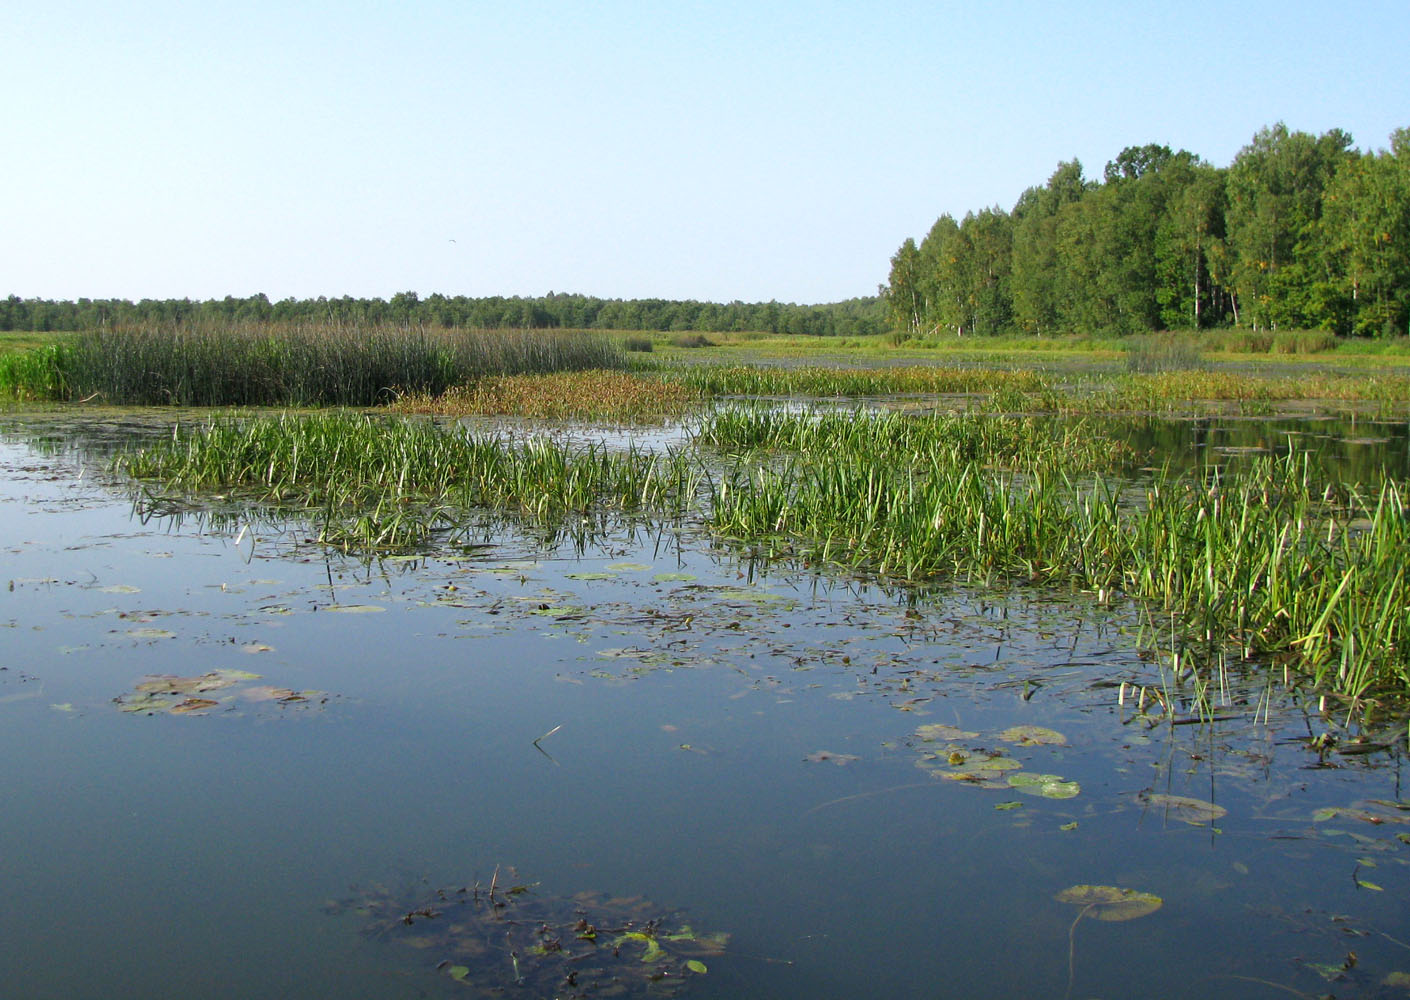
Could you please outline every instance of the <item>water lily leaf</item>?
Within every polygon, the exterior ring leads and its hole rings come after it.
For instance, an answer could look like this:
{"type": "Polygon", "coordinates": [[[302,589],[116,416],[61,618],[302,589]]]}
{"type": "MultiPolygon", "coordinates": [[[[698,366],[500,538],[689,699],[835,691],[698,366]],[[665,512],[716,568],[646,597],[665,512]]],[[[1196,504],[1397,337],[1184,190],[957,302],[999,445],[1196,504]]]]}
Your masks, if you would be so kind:
{"type": "Polygon", "coordinates": [[[457,981],[464,981],[469,974],[470,970],[467,966],[461,965],[454,965],[446,968],[446,973],[453,979],[457,981]]]}
{"type": "Polygon", "coordinates": [[[325,606],[320,610],[346,614],[363,614],[384,612],[386,609],[382,606],[366,604],[338,604],[325,606]]]}
{"type": "Polygon", "coordinates": [[[116,700],[120,711],[132,713],[164,711],[176,703],[171,699],[148,693],[133,697],[128,697],[116,700]]]}
{"type": "Polygon", "coordinates": [[[1381,984],[1387,986],[1410,990],[1410,973],[1398,971],[1388,973],[1382,980],[1381,984]]]}
{"type": "Polygon", "coordinates": [[[1376,825],[1387,823],[1403,824],[1410,821],[1405,817],[1393,814],[1384,814],[1364,809],[1348,807],[1328,807],[1316,810],[1313,815],[1314,822],[1323,822],[1336,817],[1354,819],[1376,825]]]}
{"type": "Polygon", "coordinates": [[[578,572],[565,574],[565,578],[569,579],[582,581],[607,580],[614,580],[618,578],[617,573],[605,572],[578,572]]]}
{"type": "Polygon", "coordinates": [[[129,585],[114,585],[100,588],[101,593],[116,594],[135,594],[141,592],[140,588],[129,585]]]}
{"type": "Polygon", "coordinates": [[[240,647],[242,652],[249,654],[255,654],[273,651],[273,647],[263,643],[254,642],[246,644],[240,647]]]}
{"type": "Polygon", "coordinates": [[[685,963],[688,970],[697,974],[703,975],[707,973],[707,966],[698,960],[692,959],[685,963]]]}
{"type": "Polygon", "coordinates": [[[1059,775],[1021,772],[1007,776],[1007,783],[1021,793],[1056,799],[1067,799],[1075,797],[1081,792],[1079,782],[1065,780],[1059,775]]]}
{"type": "Polygon", "coordinates": [[[170,708],[170,714],[191,714],[205,711],[218,706],[218,702],[210,699],[200,698],[188,698],[170,708]]]}
{"type": "Polygon", "coordinates": [[[805,755],[804,760],[810,762],[828,762],[840,766],[844,766],[859,759],[856,755],[837,753],[824,750],[818,751],[805,755]]]}
{"type": "Polygon", "coordinates": [[[918,738],[926,742],[941,741],[960,741],[973,739],[979,736],[977,732],[966,731],[954,726],[942,724],[928,724],[917,727],[915,734],[918,738]]]}
{"type": "Polygon", "coordinates": [[[1054,730],[1044,727],[1029,725],[1018,725],[1009,728],[1000,733],[999,738],[1004,741],[1026,746],[1050,745],[1055,746],[1066,746],[1068,741],[1064,735],[1054,730]]]}
{"type": "Polygon", "coordinates": [[[1379,892],[1384,891],[1382,887],[1369,881],[1358,879],[1357,878],[1356,883],[1359,887],[1370,890],[1379,892]]]}
{"type": "Polygon", "coordinates": [[[156,639],[175,638],[176,633],[169,630],[157,628],[136,628],[127,630],[126,634],[134,638],[143,639],[156,639]]]}
{"type": "Polygon", "coordinates": [[[649,565],[637,562],[614,562],[605,566],[605,570],[621,572],[637,572],[647,570],[651,568],[649,565]]]}
{"type": "Polygon", "coordinates": [[[1219,805],[1199,799],[1183,796],[1160,793],[1153,793],[1144,798],[1149,804],[1163,810],[1165,815],[1192,825],[1202,825],[1221,818],[1227,814],[1227,809],[1219,805]]]}
{"type": "Polygon", "coordinates": [[[1058,894],[1055,899],[1060,902],[1084,907],[1085,914],[1099,920],[1114,922],[1136,919],[1148,915],[1161,907],[1163,900],[1154,894],[1112,886],[1083,884],[1072,886],[1058,894]]]}
{"type": "Polygon", "coordinates": [[[651,578],[653,582],[690,582],[699,578],[694,574],[675,572],[656,573],[651,578]]]}
{"type": "Polygon", "coordinates": [[[1078,821],[1074,821],[1060,825],[1059,829],[1064,832],[1069,832],[1078,828],[1079,824],[1078,821]]]}
{"type": "Polygon", "coordinates": [[[996,804],[994,807],[995,810],[1004,811],[1019,809],[1024,805],[1021,801],[1014,800],[996,804]]]}

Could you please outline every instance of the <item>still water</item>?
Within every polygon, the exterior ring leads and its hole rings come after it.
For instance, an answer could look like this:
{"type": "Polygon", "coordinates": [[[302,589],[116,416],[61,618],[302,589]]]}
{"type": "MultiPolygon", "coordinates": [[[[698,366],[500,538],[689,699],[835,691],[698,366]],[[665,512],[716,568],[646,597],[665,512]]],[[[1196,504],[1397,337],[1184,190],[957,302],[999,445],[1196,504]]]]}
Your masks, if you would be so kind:
{"type": "Polygon", "coordinates": [[[1346,746],[1357,736],[1263,675],[1231,673],[1206,699],[1219,721],[1201,723],[1194,696],[1138,652],[1139,610],[1097,605],[1089,596],[945,590],[923,597],[752,564],[681,525],[627,528],[585,549],[543,545],[499,525],[466,550],[365,564],[309,545],[298,527],[134,519],[129,498],[76,453],[12,442],[0,445],[0,748],[7,763],[0,781],[0,993],[8,997],[341,997],[548,996],[529,973],[545,957],[488,949],[478,966],[430,934],[454,914],[370,927],[365,901],[390,897],[409,914],[444,888],[530,885],[523,912],[568,922],[599,904],[611,920],[627,905],[730,938],[694,970],[651,983],[634,952],[594,995],[652,995],[679,984],[690,997],[1116,997],[1405,996],[1396,974],[1410,973],[1410,816],[1402,783],[1404,732],[1373,753],[1318,752],[1310,742],[1330,729],[1346,746]],[[1097,885],[1160,898],[1153,912],[1119,914],[1073,888],[1097,885]],[[167,697],[152,689],[210,675],[220,684],[167,697]],[[169,709],[193,697],[214,703],[179,715],[169,709]]]}

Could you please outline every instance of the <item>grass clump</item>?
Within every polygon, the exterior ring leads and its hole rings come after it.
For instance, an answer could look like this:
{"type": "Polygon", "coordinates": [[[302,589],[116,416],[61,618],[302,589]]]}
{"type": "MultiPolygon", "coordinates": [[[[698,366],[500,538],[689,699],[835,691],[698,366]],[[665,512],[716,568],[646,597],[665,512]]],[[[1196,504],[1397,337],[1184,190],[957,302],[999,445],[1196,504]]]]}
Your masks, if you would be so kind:
{"type": "Polygon", "coordinates": [[[700,395],[688,387],[638,375],[598,370],[585,372],[485,377],[467,386],[454,386],[438,396],[414,394],[401,397],[391,406],[396,412],[450,415],[509,415],[543,419],[563,419],[626,422],[641,422],[679,416],[698,400],[700,395]]]}
{"type": "Polygon", "coordinates": [[[517,444],[426,421],[344,413],[238,419],[224,417],[196,427],[177,427],[169,440],[118,456],[113,467],[143,483],[147,493],[220,494],[266,507],[305,515],[313,521],[320,541],[363,552],[422,545],[440,532],[463,526],[475,510],[489,510],[522,516],[543,525],[574,515],[607,512],[678,516],[694,501],[700,478],[695,465],[678,455],[660,456],[638,450],[614,451],[596,445],[573,449],[540,438],[517,444]]]}
{"type": "Polygon", "coordinates": [[[98,398],[109,404],[223,406],[364,406],[382,403],[402,392],[442,393],[451,386],[480,376],[623,367],[622,347],[613,339],[602,335],[540,331],[441,331],[385,326],[307,325],[269,331],[266,327],[233,325],[154,326],[123,330],[101,330],[69,335],[7,376],[0,369],[0,382],[12,395],[60,400],[98,398]]]}

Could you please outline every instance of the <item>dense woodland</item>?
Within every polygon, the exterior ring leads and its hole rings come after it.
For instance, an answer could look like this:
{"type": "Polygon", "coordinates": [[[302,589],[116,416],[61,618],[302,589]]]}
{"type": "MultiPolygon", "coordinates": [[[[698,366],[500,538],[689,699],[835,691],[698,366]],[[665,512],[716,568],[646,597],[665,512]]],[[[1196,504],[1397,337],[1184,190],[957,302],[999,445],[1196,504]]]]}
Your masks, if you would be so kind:
{"type": "Polygon", "coordinates": [[[1086,179],[1079,161],[1061,162],[1045,185],[1027,189],[1008,213],[997,207],[969,213],[960,221],[943,214],[920,243],[908,238],[892,258],[887,297],[888,318],[894,330],[918,336],[1081,333],[1120,335],[1162,330],[1236,326],[1267,329],[1319,329],[1359,336],[1405,335],[1410,317],[1410,128],[1394,132],[1389,151],[1361,152],[1352,148],[1352,136],[1336,128],[1318,137],[1278,124],[1258,132],[1226,168],[1212,166],[1191,153],[1159,145],[1129,147],[1107,164],[1100,180],[1086,179]]]}
{"type": "Polygon", "coordinates": [[[885,307],[881,297],[859,298],[823,305],[731,302],[727,304],[654,299],[620,300],[561,293],[538,297],[470,297],[433,294],[423,299],[414,292],[402,292],[386,300],[380,298],[286,299],[272,303],[265,295],[207,301],[92,299],[57,301],[11,297],[0,301],[0,330],[70,331],[165,323],[302,323],[400,324],[440,328],[595,329],[726,332],[750,331],[827,336],[857,336],[886,330],[885,307]]]}

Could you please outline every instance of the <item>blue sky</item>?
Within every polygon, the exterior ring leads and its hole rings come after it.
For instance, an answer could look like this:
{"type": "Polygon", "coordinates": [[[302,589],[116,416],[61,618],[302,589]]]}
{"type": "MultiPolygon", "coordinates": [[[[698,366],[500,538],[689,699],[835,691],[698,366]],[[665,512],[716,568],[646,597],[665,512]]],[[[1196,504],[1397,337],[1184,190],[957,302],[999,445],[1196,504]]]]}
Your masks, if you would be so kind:
{"type": "Polygon", "coordinates": [[[1410,3],[1024,3],[626,2],[174,2],[120,3],[9,0],[0,11],[0,79],[4,153],[0,160],[0,293],[34,297],[388,296],[400,290],[475,295],[574,292],[607,296],[824,302],[874,293],[902,239],[924,234],[938,215],[1013,203],[1025,187],[1044,182],[1059,161],[1078,157],[1092,177],[1125,146],[1161,142],[1225,166],[1261,127],[1279,121],[1314,134],[1341,126],[1365,149],[1386,147],[1391,130],[1410,125],[1410,3]]]}

